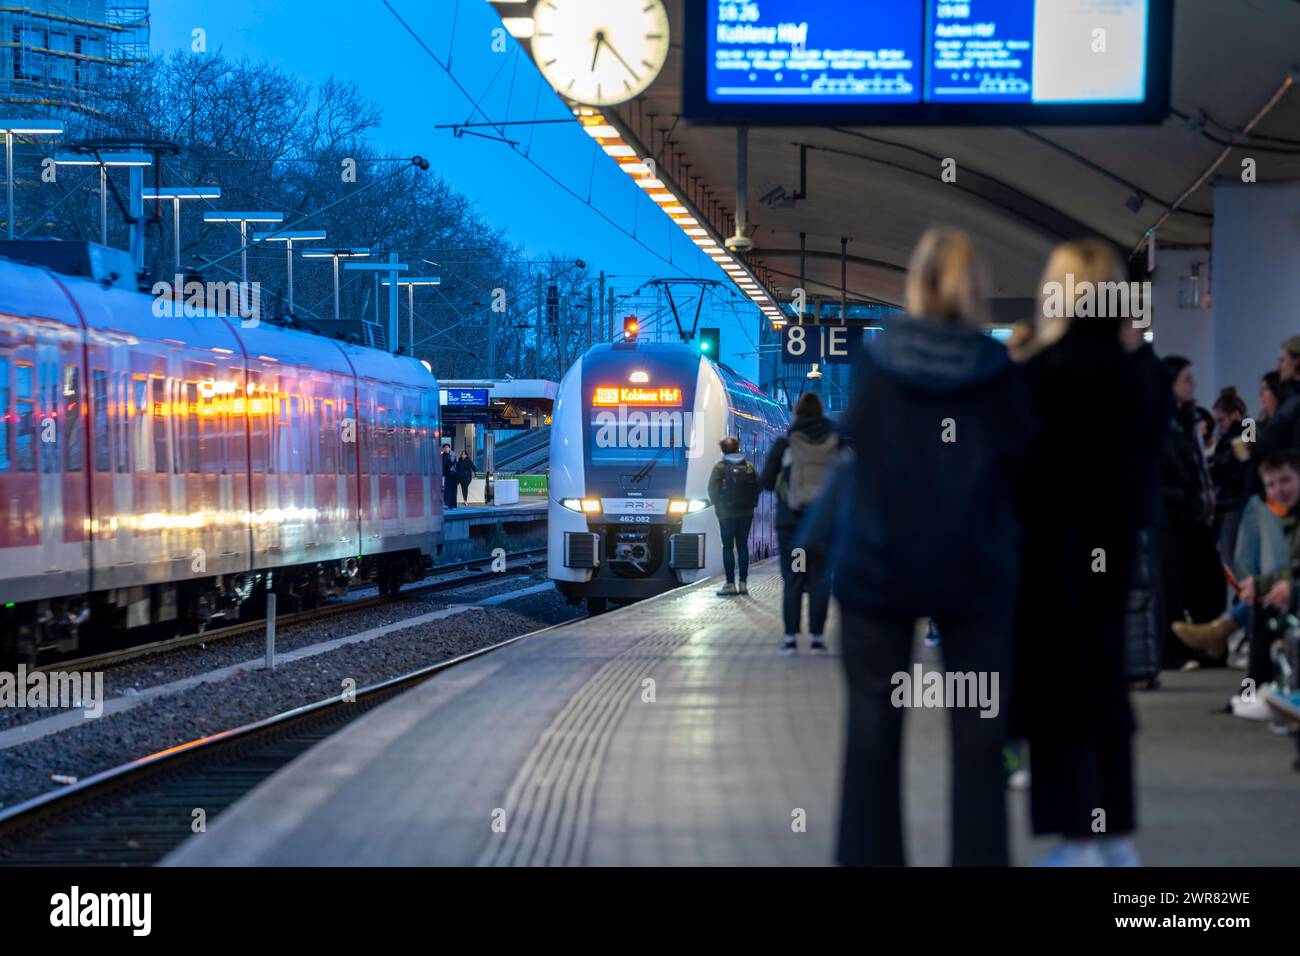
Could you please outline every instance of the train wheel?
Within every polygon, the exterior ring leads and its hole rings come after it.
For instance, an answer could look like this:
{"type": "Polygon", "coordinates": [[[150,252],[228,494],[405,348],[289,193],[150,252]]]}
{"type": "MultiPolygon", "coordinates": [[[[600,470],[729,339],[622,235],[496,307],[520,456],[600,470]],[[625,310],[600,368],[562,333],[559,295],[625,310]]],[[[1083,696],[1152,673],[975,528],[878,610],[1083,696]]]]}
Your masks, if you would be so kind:
{"type": "Polygon", "coordinates": [[[588,597],[586,600],[586,607],[588,614],[593,616],[605,613],[607,609],[607,599],[604,597],[588,597]]]}

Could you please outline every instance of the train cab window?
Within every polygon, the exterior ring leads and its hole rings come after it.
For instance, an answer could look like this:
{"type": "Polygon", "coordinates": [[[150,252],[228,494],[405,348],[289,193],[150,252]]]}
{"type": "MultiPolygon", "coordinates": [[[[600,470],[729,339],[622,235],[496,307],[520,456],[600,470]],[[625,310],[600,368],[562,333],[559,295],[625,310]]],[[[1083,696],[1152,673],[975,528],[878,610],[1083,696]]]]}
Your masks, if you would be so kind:
{"type": "Polygon", "coordinates": [[[65,365],[62,387],[62,409],[64,420],[64,469],[69,472],[81,471],[82,465],[82,406],[80,388],[80,367],[75,365],[65,365]]]}
{"type": "Polygon", "coordinates": [[[15,464],[18,471],[30,472],[35,470],[35,447],[36,415],[33,391],[33,370],[31,365],[19,363],[15,369],[15,464]]]}
{"type": "Polygon", "coordinates": [[[107,371],[96,369],[92,371],[92,399],[94,468],[96,472],[110,472],[110,461],[111,457],[108,397],[108,376],[107,371]]]}

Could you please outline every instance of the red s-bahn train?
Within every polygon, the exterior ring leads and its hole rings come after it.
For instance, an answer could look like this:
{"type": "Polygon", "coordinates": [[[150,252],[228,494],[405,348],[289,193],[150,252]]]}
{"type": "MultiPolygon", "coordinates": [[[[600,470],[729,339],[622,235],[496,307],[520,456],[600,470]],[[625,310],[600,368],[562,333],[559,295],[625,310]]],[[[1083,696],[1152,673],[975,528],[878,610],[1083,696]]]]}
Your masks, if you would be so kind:
{"type": "Polygon", "coordinates": [[[442,528],[437,381],[420,361],[286,327],[225,317],[209,310],[155,309],[158,298],[137,291],[128,256],[93,244],[21,243],[1,248],[0,279],[0,656],[30,660],[46,647],[70,651],[89,638],[141,626],[197,630],[215,618],[233,619],[260,606],[269,588],[295,608],[344,591],[353,580],[374,578],[385,593],[417,578],[436,549],[442,528]]]}

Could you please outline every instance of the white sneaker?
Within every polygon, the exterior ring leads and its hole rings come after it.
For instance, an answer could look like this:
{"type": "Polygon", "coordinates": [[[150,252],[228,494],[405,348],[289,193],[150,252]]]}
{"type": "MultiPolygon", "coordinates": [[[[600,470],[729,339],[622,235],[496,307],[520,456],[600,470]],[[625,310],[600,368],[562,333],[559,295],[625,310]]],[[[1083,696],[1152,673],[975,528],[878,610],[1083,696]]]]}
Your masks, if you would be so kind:
{"type": "Polygon", "coordinates": [[[746,581],[740,581],[737,586],[737,590],[738,594],[742,595],[746,595],[749,593],[746,581]]]}
{"type": "Polygon", "coordinates": [[[779,649],[779,653],[783,656],[788,656],[797,652],[797,640],[795,635],[785,635],[779,649]]]}
{"type": "Polygon", "coordinates": [[[731,582],[727,582],[716,592],[717,596],[730,596],[738,593],[735,585],[731,582]]]}
{"type": "Polygon", "coordinates": [[[1064,841],[1038,865],[1046,867],[1104,867],[1106,863],[1096,841],[1064,841]]]}
{"type": "Polygon", "coordinates": [[[1257,693],[1255,700],[1248,702],[1242,699],[1240,695],[1235,695],[1231,700],[1231,706],[1233,715],[1240,718],[1253,721],[1271,721],[1272,713],[1266,702],[1257,693]]]}

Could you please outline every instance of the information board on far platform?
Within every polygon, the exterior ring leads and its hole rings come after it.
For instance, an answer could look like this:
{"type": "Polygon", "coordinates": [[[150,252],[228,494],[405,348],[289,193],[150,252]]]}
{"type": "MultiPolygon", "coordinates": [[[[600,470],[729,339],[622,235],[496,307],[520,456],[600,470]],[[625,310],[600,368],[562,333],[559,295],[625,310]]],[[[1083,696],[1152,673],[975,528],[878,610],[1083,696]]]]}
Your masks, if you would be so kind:
{"type": "Polygon", "coordinates": [[[684,115],[697,122],[798,125],[846,123],[990,125],[1048,123],[1136,123],[1161,121],[1168,113],[1172,0],[728,0],[688,0],[684,115]]]}

